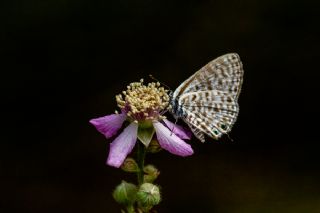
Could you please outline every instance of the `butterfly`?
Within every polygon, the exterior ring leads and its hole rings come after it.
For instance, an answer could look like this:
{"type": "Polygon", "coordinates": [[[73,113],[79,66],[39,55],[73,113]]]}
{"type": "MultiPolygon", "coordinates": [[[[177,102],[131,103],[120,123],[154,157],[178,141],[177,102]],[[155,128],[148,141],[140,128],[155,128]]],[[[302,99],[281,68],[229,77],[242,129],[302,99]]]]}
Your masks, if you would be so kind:
{"type": "Polygon", "coordinates": [[[219,139],[223,134],[227,134],[230,131],[236,120],[239,112],[238,97],[240,93],[243,80],[243,67],[239,55],[235,53],[229,53],[214,59],[182,83],[175,91],[170,93],[170,111],[176,119],[181,118],[190,128],[194,134],[201,142],[205,142],[205,134],[214,139],[219,139]]]}

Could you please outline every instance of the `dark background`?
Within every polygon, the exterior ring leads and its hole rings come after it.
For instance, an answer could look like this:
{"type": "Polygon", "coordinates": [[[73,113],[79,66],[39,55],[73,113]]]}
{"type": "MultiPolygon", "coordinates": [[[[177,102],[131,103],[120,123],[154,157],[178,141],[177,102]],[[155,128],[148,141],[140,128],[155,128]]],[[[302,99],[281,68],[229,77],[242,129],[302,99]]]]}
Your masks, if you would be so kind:
{"type": "Polygon", "coordinates": [[[122,171],[106,166],[105,161],[109,142],[88,123],[89,119],[112,113],[116,108],[115,95],[121,92],[129,83],[152,74],[163,82],[174,88],[209,61],[227,52],[238,52],[242,59],[245,72],[243,88],[240,97],[240,116],[231,134],[233,142],[226,137],[219,141],[208,140],[204,145],[194,139],[190,142],[196,153],[191,157],[183,158],[172,155],[165,151],[150,157],[148,162],[154,163],[162,172],[157,182],[162,188],[163,201],[157,209],[161,212],[262,213],[281,213],[320,212],[319,153],[317,122],[319,74],[319,5],[314,1],[247,0],[243,1],[191,1],[149,0],[139,1],[121,0],[107,1],[55,0],[31,1],[2,1],[0,6],[1,22],[0,47],[1,69],[1,116],[0,171],[0,212],[55,212],[92,212],[96,213],[119,212],[119,207],[113,200],[111,192],[121,179],[135,180],[122,171]]]}

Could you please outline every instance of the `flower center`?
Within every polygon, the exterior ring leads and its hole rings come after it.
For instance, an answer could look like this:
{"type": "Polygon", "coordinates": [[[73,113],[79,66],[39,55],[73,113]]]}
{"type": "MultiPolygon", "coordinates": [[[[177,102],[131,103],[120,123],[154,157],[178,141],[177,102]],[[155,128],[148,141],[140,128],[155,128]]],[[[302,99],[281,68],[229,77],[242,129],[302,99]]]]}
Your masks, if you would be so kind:
{"type": "Polygon", "coordinates": [[[168,91],[161,87],[159,82],[155,83],[153,82],[146,85],[143,84],[143,79],[141,79],[140,82],[134,82],[127,86],[127,90],[122,92],[123,94],[116,95],[116,99],[118,106],[128,114],[126,115],[136,121],[149,120],[156,120],[165,118],[160,113],[165,110],[168,106],[169,102],[169,98],[168,91]]]}

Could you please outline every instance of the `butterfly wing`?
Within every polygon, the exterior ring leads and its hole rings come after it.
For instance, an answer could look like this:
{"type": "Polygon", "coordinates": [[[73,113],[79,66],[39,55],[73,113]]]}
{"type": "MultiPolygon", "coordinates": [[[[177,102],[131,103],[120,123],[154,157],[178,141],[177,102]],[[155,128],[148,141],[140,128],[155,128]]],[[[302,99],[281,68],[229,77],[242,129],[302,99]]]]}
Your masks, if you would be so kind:
{"type": "Polygon", "coordinates": [[[239,110],[237,100],[240,92],[243,79],[243,67],[239,55],[235,53],[230,53],[217,58],[210,62],[181,84],[175,91],[172,96],[172,111],[175,117],[181,117],[189,126],[198,139],[203,142],[205,141],[204,134],[216,139],[220,138],[224,133],[228,133],[236,120],[239,110]]]}
{"type": "Polygon", "coordinates": [[[192,120],[194,116],[195,118],[195,115],[190,112],[190,113],[187,114],[185,118],[184,116],[183,120],[186,122],[193,133],[201,142],[205,142],[205,137],[203,133],[205,131],[195,125],[196,124],[192,123],[193,122],[189,120],[192,120]]]}
{"type": "Polygon", "coordinates": [[[199,140],[203,142],[205,141],[203,134],[204,133],[215,139],[221,138],[222,134],[228,133],[231,129],[236,120],[239,110],[238,104],[229,93],[217,90],[210,90],[208,91],[203,91],[193,92],[187,93],[182,95],[179,100],[185,115],[182,119],[188,124],[192,131],[199,140]]]}
{"type": "Polygon", "coordinates": [[[230,53],[219,57],[210,62],[186,80],[177,88],[173,94],[173,98],[177,98],[184,94],[191,92],[213,90],[218,90],[227,92],[232,95],[233,99],[237,101],[241,88],[243,76],[243,69],[241,61],[239,55],[235,53],[230,53]]]}

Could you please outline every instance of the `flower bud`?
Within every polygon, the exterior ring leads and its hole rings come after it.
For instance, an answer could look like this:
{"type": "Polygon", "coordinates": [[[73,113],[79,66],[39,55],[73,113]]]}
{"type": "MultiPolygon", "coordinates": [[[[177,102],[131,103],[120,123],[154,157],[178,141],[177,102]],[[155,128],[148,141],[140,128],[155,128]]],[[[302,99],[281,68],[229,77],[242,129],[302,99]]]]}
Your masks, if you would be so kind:
{"type": "Polygon", "coordinates": [[[150,209],[155,205],[159,204],[159,203],[161,199],[160,192],[158,186],[155,185],[150,183],[145,183],[141,185],[139,190],[137,194],[137,198],[139,205],[143,207],[143,208],[150,209]]]}
{"type": "Polygon", "coordinates": [[[152,139],[147,148],[147,152],[152,153],[156,153],[162,150],[162,149],[157,140],[156,139],[152,139]]]}
{"type": "Polygon", "coordinates": [[[139,171],[139,169],[138,165],[134,159],[132,158],[126,158],[124,162],[121,167],[121,169],[125,171],[125,172],[129,172],[134,173],[139,171]]]}
{"type": "Polygon", "coordinates": [[[121,184],[118,185],[114,191],[113,194],[114,199],[120,204],[127,205],[132,205],[135,201],[136,196],[137,192],[137,186],[133,184],[129,183],[125,182],[127,181],[122,181],[121,184]]]}
{"type": "Polygon", "coordinates": [[[146,174],[144,176],[144,182],[151,183],[159,176],[160,172],[155,166],[151,165],[148,165],[144,167],[144,171],[146,174]]]}

